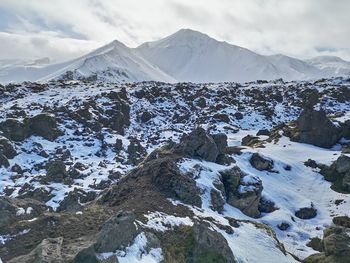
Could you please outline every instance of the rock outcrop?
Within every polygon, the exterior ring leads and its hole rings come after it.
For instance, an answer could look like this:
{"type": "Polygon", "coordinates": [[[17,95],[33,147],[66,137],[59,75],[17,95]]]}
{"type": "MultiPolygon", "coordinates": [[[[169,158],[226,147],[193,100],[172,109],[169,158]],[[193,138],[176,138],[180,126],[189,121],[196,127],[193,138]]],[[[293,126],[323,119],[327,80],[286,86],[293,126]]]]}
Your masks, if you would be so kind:
{"type": "Polygon", "coordinates": [[[340,130],[329,120],[324,111],[318,111],[311,109],[305,109],[300,115],[296,122],[297,124],[297,131],[291,139],[302,143],[306,143],[325,148],[329,148],[336,144],[340,138],[340,130]]]}
{"type": "Polygon", "coordinates": [[[32,135],[40,136],[50,141],[54,140],[63,133],[57,128],[57,122],[56,118],[52,115],[47,113],[42,113],[30,118],[26,118],[22,121],[15,119],[10,118],[0,123],[0,131],[2,131],[4,136],[9,139],[15,141],[22,141],[32,135]]]}
{"type": "Polygon", "coordinates": [[[263,170],[270,171],[271,171],[273,167],[273,161],[265,158],[260,155],[261,154],[255,153],[251,156],[250,161],[251,165],[256,169],[260,171],[265,171],[263,170]]]}
{"type": "Polygon", "coordinates": [[[225,153],[227,145],[227,137],[224,135],[219,135],[211,136],[202,128],[197,128],[187,135],[182,136],[180,144],[176,148],[177,151],[187,156],[196,158],[200,158],[204,160],[212,162],[216,162],[219,156],[225,153]]]}
{"type": "Polygon", "coordinates": [[[238,208],[245,214],[252,217],[259,217],[260,213],[259,209],[259,205],[261,198],[261,194],[263,189],[262,182],[257,178],[253,177],[246,179],[250,176],[247,175],[236,166],[229,170],[221,172],[221,179],[223,183],[224,187],[224,191],[226,198],[227,203],[233,206],[238,208]]]}
{"type": "Polygon", "coordinates": [[[349,229],[344,227],[336,226],[330,226],[324,230],[324,233],[322,242],[322,246],[323,252],[316,254],[314,254],[306,258],[303,262],[308,263],[345,263],[349,262],[350,254],[350,236],[348,235],[349,229]]]}

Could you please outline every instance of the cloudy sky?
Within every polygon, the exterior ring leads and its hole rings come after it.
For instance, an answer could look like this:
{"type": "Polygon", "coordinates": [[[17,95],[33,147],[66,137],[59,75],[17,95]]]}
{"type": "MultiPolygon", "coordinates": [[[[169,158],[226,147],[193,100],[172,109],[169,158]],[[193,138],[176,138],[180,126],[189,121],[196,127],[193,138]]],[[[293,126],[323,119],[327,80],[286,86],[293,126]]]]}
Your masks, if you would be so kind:
{"type": "Polygon", "coordinates": [[[237,0],[57,0],[0,0],[0,59],[9,58],[38,58],[47,56],[54,60],[63,60],[83,54],[116,39],[131,47],[135,47],[146,41],[156,40],[173,33],[182,28],[189,28],[206,33],[215,38],[237,45],[245,47],[262,54],[270,54],[281,53],[300,58],[307,58],[318,55],[337,55],[350,61],[350,0],[251,0],[247,1],[237,0]]]}

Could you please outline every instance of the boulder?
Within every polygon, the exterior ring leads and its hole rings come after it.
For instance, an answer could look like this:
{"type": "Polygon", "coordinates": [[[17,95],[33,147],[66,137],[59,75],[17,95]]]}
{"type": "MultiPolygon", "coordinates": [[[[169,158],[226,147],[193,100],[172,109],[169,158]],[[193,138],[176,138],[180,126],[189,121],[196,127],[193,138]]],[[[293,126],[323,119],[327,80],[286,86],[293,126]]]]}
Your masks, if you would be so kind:
{"type": "Polygon", "coordinates": [[[301,208],[297,211],[295,212],[295,216],[301,219],[311,219],[317,216],[317,210],[313,206],[309,207],[305,207],[301,208]]]}
{"type": "Polygon", "coordinates": [[[256,169],[260,171],[265,171],[263,170],[271,171],[273,167],[273,161],[265,158],[260,155],[261,154],[255,153],[251,156],[250,161],[251,165],[256,169]]]}
{"type": "Polygon", "coordinates": [[[318,111],[311,109],[305,109],[300,115],[297,121],[297,125],[298,133],[291,139],[302,143],[306,143],[325,148],[329,148],[336,144],[340,138],[340,132],[338,128],[329,120],[324,111],[318,111]]]}
{"type": "MultiPolygon", "coordinates": [[[[75,255],[73,263],[101,263],[101,261],[97,259],[97,257],[94,249],[93,246],[92,246],[85,248],[78,252],[76,256],[75,255]]],[[[118,261],[114,261],[114,263],[118,263],[118,261]]]]}
{"type": "MultiPolygon", "coordinates": [[[[193,236],[198,250],[207,253],[211,251],[218,254],[222,256],[226,263],[236,263],[233,253],[228,244],[226,239],[219,233],[210,229],[210,223],[202,222],[200,223],[196,223],[193,227],[193,236]]],[[[210,262],[215,262],[213,261],[207,261],[210,262]]],[[[220,260],[216,262],[221,262],[220,260]]]]}
{"type": "Polygon", "coordinates": [[[350,217],[346,216],[338,216],[333,218],[333,223],[336,225],[348,228],[350,228],[350,217]]]}
{"type": "Polygon", "coordinates": [[[0,136],[0,152],[2,152],[4,156],[5,156],[9,159],[10,159],[14,158],[17,154],[17,153],[12,143],[6,138],[2,136],[0,136]]]}
{"type": "Polygon", "coordinates": [[[349,172],[345,174],[342,181],[342,185],[344,189],[344,190],[349,191],[350,191],[350,172],[349,172]]]}
{"type": "Polygon", "coordinates": [[[58,130],[56,118],[51,114],[45,113],[41,113],[29,119],[29,127],[31,134],[37,135],[42,137],[50,141],[54,140],[58,137],[62,135],[62,132],[58,130]]]}
{"type": "Polygon", "coordinates": [[[341,155],[336,161],[335,163],[337,172],[340,173],[345,173],[350,172],[350,157],[349,157],[345,155],[341,155]]]}
{"type": "Polygon", "coordinates": [[[244,146],[249,146],[251,147],[258,143],[259,143],[259,137],[248,135],[242,138],[242,140],[241,145],[244,146]]]}
{"type": "Polygon", "coordinates": [[[0,123],[0,131],[2,131],[4,136],[9,139],[15,141],[22,141],[25,139],[30,136],[30,132],[28,124],[26,120],[22,122],[16,119],[9,118],[4,121],[0,123]]]}
{"type": "Polygon", "coordinates": [[[2,131],[4,136],[9,139],[15,141],[22,141],[31,136],[31,135],[35,135],[40,136],[48,140],[53,141],[63,133],[57,128],[57,123],[56,119],[53,115],[46,113],[42,113],[30,118],[26,118],[22,121],[15,119],[6,119],[4,122],[0,123],[0,131],[2,131]]]}
{"type": "Polygon", "coordinates": [[[168,197],[177,199],[187,204],[193,205],[199,207],[201,207],[202,202],[200,196],[200,191],[196,184],[195,180],[187,174],[182,174],[174,161],[168,158],[161,158],[159,159],[153,160],[144,165],[137,173],[140,176],[146,176],[144,175],[152,176],[152,183],[162,192],[168,197]]]}
{"type": "Polygon", "coordinates": [[[340,255],[349,254],[350,256],[350,237],[347,232],[348,232],[348,228],[338,227],[328,227],[324,232],[324,236],[323,241],[324,249],[326,256],[333,255],[342,256],[340,255]]]}
{"type": "Polygon", "coordinates": [[[137,165],[143,160],[147,153],[145,149],[141,144],[138,139],[134,138],[132,138],[130,139],[130,143],[128,146],[127,151],[128,155],[129,153],[128,162],[133,165],[137,165]]]}
{"type": "Polygon", "coordinates": [[[153,114],[147,111],[145,111],[139,116],[139,120],[140,118],[141,123],[145,123],[152,119],[154,116],[153,114]]]}
{"type": "Polygon", "coordinates": [[[259,217],[260,215],[259,206],[261,198],[261,194],[263,189],[262,182],[257,178],[250,178],[249,180],[245,180],[246,174],[241,171],[239,167],[236,166],[229,170],[221,172],[222,180],[224,186],[226,198],[227,203],[233,206],[238,208],[245,214],[252,217],[259,217]]]}
{"type": "Polygon", "coordinates": [[[270,135],[270,131],[267,129],[261,129],[257,132],[256,136],[269,136],[270,135]]]}
{"type": "Polygon", "coordinates": [[[328,226],[324,231],[324,236],[322,242],[322,248],[321,246],[323,252],[321,253],[314,254],[306,258],[303,262],[308,263],[345,263],[349,262],[350,254],[350,237],[348,234],[349,229],[347,228],[336,226],[328,226]]]}
{"type": "Polygon", "coordinates": [[[94,246],[95,251],[99,253],[112,252],[118,250],[122,250],[129,246],[138,234],[138,231],[135,224],[135,216],[132,212],[126,211],[119,211],[116,215],[112,216],[109,220],[104,223],[99,233],[97,234],[96,239],[94,246]]]}
{"type": "Polygon", "coordinates": [[[225,162],[224,157],[226,153],[227,145],[227,136],[224,134],[217,134],[211,135],[207,134],[203,128],[198,127],[190,133],[186,135],[186,133],[181,139],[180,144],[175,146],[175,152],[182,155],[193,158],[200,158],[207,161],[214,162],[225,162]]]}
{"type": "Polygon", "coordinates": [[[202,128],[197,128],[188,135],[184,135],[181,139],[180,146],[185,154],[191,157],[195,157],[203,159],[207,161],[215,162],[219,154],[218,148],[214,140],[211,136],[207,135],[206,131],[202,128]]]}
{"type": "Polygon", "coordinates": [[[224,209],[225,200],[221,192],[215,189],[211,189],[210,195],[211,197],[211,201],[212,209],[219,212],[220,213],[222,213],[224,209]]]}
{"type": "Polygon", "coordinates": [[[57,160],[50,161],[46,166],[47,173],[46,174],[46,179],[50,182],[62,183],[67,177],[66,165],[65,164],[62,160],[57,159],[57,160]]]}
{"type": "Polygon", "coordinates": [[[2,167],[7,168],[11,165],[10,164],[8,160],[5,155],[2,154],[0,150],[0,168],[2,167]]]}

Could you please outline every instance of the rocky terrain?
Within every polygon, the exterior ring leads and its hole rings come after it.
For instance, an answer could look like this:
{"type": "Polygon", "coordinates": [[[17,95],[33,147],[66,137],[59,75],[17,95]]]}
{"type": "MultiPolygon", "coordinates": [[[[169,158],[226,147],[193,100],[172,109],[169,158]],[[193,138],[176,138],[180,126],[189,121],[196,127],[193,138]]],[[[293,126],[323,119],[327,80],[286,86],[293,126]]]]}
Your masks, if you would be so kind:
{"type": "Polygon", "coordinates": [[[339,77],[314,81],[285,82],[281,80],[252,82],[243,84],[231,83],[209,84],[144,82],[129,84],[115,84],[90,80],[80,81],[53,81],[43,84],[27,82],[0,86],[0,262],[250,262],[350,262],[350,79],[339,77]]]}

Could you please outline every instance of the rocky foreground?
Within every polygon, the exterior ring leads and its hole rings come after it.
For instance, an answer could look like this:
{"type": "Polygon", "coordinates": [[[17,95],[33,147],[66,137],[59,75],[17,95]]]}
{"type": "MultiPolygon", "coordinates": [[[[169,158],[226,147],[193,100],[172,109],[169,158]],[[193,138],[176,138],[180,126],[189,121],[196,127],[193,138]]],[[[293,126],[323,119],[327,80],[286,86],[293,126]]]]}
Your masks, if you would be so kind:
{"type": "Polygon", "coordinates": [[[261,262],[350,262],[350,79],[335,78],[308,82],[261,81],[250,83],[196,84],[186,83],[173,85],[153,82],[133,84],[114,84],[90,82],[60,81],[43,84],[34,83],[0,86],[0,261],[7,262],[261,262]]]}

